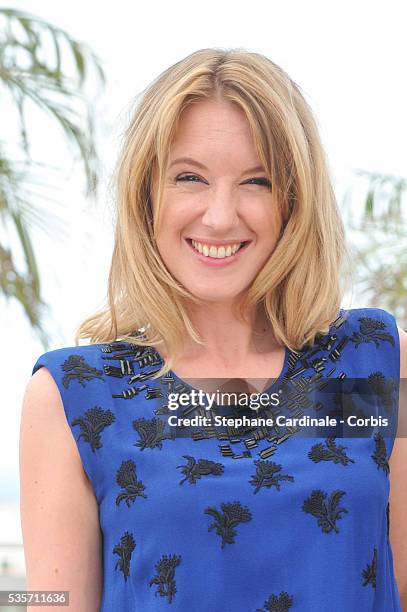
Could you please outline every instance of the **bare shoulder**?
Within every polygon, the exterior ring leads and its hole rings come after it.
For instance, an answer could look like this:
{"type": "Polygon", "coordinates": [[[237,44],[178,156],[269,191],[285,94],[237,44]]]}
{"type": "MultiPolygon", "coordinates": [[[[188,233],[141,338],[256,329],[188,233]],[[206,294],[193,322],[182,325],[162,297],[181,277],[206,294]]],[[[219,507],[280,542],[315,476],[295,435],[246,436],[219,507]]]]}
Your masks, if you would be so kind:
{"type": "Polygon", "coordinates": [[[399,334],[400,350],[400,378],[407,378],[407,332],[403,330],[400,326],[397,326],[399,334]]]}
{"type": "Polygon", "coordinates": [[[400,353],[400,383],[399,406],[399,410],[397,432],[389,462],[392,469],[392,473],[394,474],[393,481],[395,481],[399,471],[404,469],[404,475],[407,475],[407,386],[407,333],[399,326],[397,326],[399,335],[400,353]]]}
{"type": "Polygon", "coordinates": [[[28,383],[24,394],[21,413],[20,443],[23,449],[27,446],[32,447],[29,453],[42,451],[37,447],[41,441],[48,450],[48,457],[52,450],[58,451],[54,457],[57,462],[61,458],[61,469],[63,465],[69,471],[71,476],[75,475],[87,482],[88,480],[82,466],[78,450],[67,422],[60,393],[52,375],[46,367],[42,367],[33,374],[28,383]]]}
{"type": "MultiPolygon", "coordinates": [[[[26,387],[22,404],[20,424],[20,498],[21,520],[26,564],[27,590],[70,590],[70,609],[95,611],[99,609],[101,588],[101,541],[97,502],[91,484],[83,469],[77,446],[67,422],[61,397],[57,386],[50,372],[43,366],[33,374],[26,387]]],[[[37,612],[44,608],[35,606],[37,612]]]]}
{"type": "Polygon", "coordinates": [[[389,535],[393,553],[395,574],[403,606],[407,606],[407,526],[405,520],[407,509],[407,489],[406,485],[407,479],[407,403],[406,390],[407,366],[407,333],[398,326],[400,345],[400,378],[399,415],[397,430],[397,434],[389,461],[390,467],[390,492],[389,496],[390,508],[390,531],[389,535]]]}
{"type": "Polygon", "coordinates": [[[50,427],[58,426],[63,428],[65,417],[62,400],[57,386],[49,370],[45,367],[41,367],[31,376],[24,393],[21,416],[23,421],[30,421],[32,426],[36,426],[37,431],[41,431],[41,425],[47,424],[50,427]]]}

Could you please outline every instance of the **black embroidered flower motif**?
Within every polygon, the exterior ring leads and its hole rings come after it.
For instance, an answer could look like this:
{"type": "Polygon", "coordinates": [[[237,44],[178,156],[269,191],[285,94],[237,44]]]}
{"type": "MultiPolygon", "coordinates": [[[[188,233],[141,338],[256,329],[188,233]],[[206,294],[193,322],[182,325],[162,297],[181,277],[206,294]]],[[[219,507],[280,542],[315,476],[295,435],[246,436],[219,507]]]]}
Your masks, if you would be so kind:
{"type": "Polygon", "coordinates": [[[113,554],[119,555],[119,559],[118,559],[114,569],[120,568],[118,569],[123,572],[125,582],[129,576],[130,565],[131,557],[136,545],[132,534],[126,531],[120,540],[120,544],[115,545],[113,549],[113,554]]]}
{"type": "Polygon", "coordinates": [[[144,417],[133,421],[132,426],[138,433],[141,439],[133,445],[140,447],[140,451],[148,447],[151,448],[158,447],[161,451],[162,447],[162,440],[170,438],[164,431],[165,425],[165,421],[158,418],[146,419],[144,417]]]}
{"type": "Polygon", "coordinates": [[[371,584],[374,589],[376,589],[376,584],[377,562],[377,550],[375,546],[374,549],[372,562],[366,566],[366,568],[362,570],[363,586],[371,584]]]}
{"type": "Polygon", "coordinates": [[[92,452],[95,452],[95,449],[101,448],[100,434],[105,428],[115,422],[115,415],[109,410],[104,410],[101,408],[96,406],[85,411],[85,415],[77,418],[72,421],[70,425],[74,426],[79,425],[81,429],[81,432],[77,439],[78,440],[82,438],[91,445],[92,452]]]}
{"type": "Polygon", "coordinates": [[[280,490],[280,485],[279,481],[294,481],[294,477],[286,474],[278,474],[282,467],[281,465],[270,461],[265,461],[257,460],[253,462],[256,466],[256,473],[250,478],[252,479],[248,482],[255,487],[254,494],[255,494],[259,491],[261,487],[270,488],[274,485],[279,492],[280,490]]]}
{"type": "Polygon", "coordinates": [[[85,386],[85,382],[96,378],[101,380],[104,382],[102,369],[101,371],[87,364],[83,356],[73,354],[68,357],[61,366],[63,371],[66,373],[62,379],[62,383],[66,389],[69,387],[70,382],[76,378],[83,388],[85,386]]]}
{"type": "Polygon", "coordinates": [[[375,452],[371,456],[377,464],[377,469],[382,468],[386,475],[388,475],[390,471],[390,467],[387,458],[387,454],[385,441],[382,434],[380,432],[376,432],[374,436],[375,444],[375,452]]]}
{"type": "Polygon", "coordinates": [[[380,398],[381,403],[386,411],[388,413],[392,411],[394,400],[394,393],[397,388],[397,384],[395,379],[387,378],[380,371],[372,373],[368,376],[367,380],[372,391],[380,398]]]}
{"type": "Polygon", "coordinates": [[[313,490],[311,494],[304,502],[302,508],[304,512],[311,514],[318,519],[317,523],[321,528],[324,533],[330,533],[333,529],[336,533],[340,532],[336,525],[336,521],[342,518],[340,513],[349,511],[343,507],[337,507],[341,498],[345,493],[345,491],[339,490],[333,491],[329,498],[328,503],[324,503],[327,493],[321,490],[313,490]]]}
{"type": "Polygon", "coordinates": [[[379,341],[385,341],[390,342],[395,347],[395,342],[394,338],[390,333],[383,331],[386,327],[385,323],[379,320],[368,317],[357,318],[360,323],[359,332],[354,331],[352,337],[350,338],[355,344],[356,349],[361,343],[374,342],[377,348],[379,348],[379,341]]]}
{"type": "MultiPolygon", "coordinates": [[[[363,419],[366,419],[366,415],[362,408],[355,403],[355,397],[357,397],[358,393],[341,391],[334,393],[333,400],[335,407],[327,413],[330,418],[335,418],[338,420],[344,419],[345,423],[350,416],[363,419]]],[[[334,435],[329,437],[335,437],[334,435]]]]}
{"type": "Polygon", "coordinates": [[[337,445],[334,437],[330,436],[325,441],[326,449],[322,443],[318,443],[312,446],[311,450],[307,453],[309,458],[316,463],[323,461],[331,461],[336,464],[340,463],[347,466],[349,462],[354,463],[356,462],[347,456],[344,450],[347,446],[337,445]]]}
{"type": "Polygon", "coordinates": [[[283,590],[278,596],[273,594],[267,599],[263,605],[263,609],[257,609],[256,612],[264,612],[265,609],[268,612],[288,612],[293,603],[293,597],[283,590]]]}
{"type": "Polygon", "coordinates": [[[181,564],[181,555],[162,555],[161,559],[155,564],[156,575],[150,580],[150,588],[153,584],[157,585],[155,595],[159,594],[162,597],[167,597],[168,603],[172,603],[172,599],[177,591],[174,576],[175,578],[175,568],[181,564]]]}
{"type": "Polygon", "coordinates": [[[230,544],[235,542],[236,531],[235,527],[240,523],[248,522],[253,519],[250,510],[246,507],[241,505],[239,501],[232,502],[225,502],[221,503],[221,511],[220,511],[213,507],[206,508],[204,512],[215,519],[208,529],[208,531],[215,529],[217,534],[222,538],[221,548],[224,548],[225,544],[230,544]]]}
{"type": "Polygon", "coordinates": [[[224,470],[224,465],[207,459],[198,459],[198,462],[194,457],[187,455],[182,455],[187,461],[186,465],[175,466],[181,469],[185,477],[178,483],[181,485],[187,480],[192,484],[196,484],[197,480],[206,475],[221,475],[224,470]]]}
{"type": "Polygon", "coordinates": [[[145,486],[141,481],[137,480],[135,462],[131,459],[123,461],[117,472],[116,481],[117,483],[124,491],[119,494],[116,499],[116,503],[117,507],[123,499],[124,500],[129,508],[130,506],[130,502],[134,502],[137,497],[138,496],[146,498],[148,497],[144,494],[145,486]]]}

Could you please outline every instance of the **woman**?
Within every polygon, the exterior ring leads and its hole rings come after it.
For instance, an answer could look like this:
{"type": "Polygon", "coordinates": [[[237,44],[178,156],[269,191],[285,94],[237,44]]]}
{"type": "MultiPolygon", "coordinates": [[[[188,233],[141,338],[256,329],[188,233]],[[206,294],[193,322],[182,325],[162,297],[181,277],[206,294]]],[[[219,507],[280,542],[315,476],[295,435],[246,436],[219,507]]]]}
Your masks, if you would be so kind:
{"type": "MultiPolygon", "coordinates": [[[[338,438],[302,436],[302,427],[233,426],[204,421],[204,416],[253,416],[253,407],[233,406],[192,401],[192,391],[222,389],[233,385],[274,398],[281,415],[315,415],[320,406],[309,401],[305,388],[330,379],[392,380],[406,375],[407,336],[387,311],[373,308],[346,310],[340,308],[343,289],[340,284],[344,234],[316,124],[311,111],[296,84],[279,67],[261,55],[238,50],[203,49],[170,67],[144,92],[125,135],[117,170],[117,224],[106,308],[83,322],[75,339],[90,338],[90,345],[66,347],[45,353],[36,361],[23,404],[21,439],[21,507],[29,589],[69,590],[72,610],[287,611],[401,611],[400,595],[407,599],[407,533],[403,525],[407,503],[402,483],[406,475],[407,453],[404,442],[373,431],[369,437],[338,438]]],[[[276,405],[267,405],[254,414],[277,417],[276,405]]],[[[388,412],[397,425],[396,401],[388,412]]]]}

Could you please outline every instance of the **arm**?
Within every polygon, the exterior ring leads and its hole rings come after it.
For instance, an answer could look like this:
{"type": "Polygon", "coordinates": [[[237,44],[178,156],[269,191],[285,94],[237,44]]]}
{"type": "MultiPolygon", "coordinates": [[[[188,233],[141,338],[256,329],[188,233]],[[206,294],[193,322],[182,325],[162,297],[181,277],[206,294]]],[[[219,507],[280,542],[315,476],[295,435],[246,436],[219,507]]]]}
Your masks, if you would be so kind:
{"type": "MultiPolygon", "coordinates": [[[[26,389],[22,407],[20,431],[20,498],[21,520],[26,566],[27,590],[69,590],[70,605],[68,609],[78,612],[97,612],[100,607],[102,580],[102,554],[98,507],[92,486],[83,469],[78,449],[68,425],[59,391],[49,371],[43,366],[31,378],[26,389]]],[[[49,611],[49,606],[28,606],[27,611],[49,611]]]]}
{"type": "MultiPolygon", "coordinates": [[[[407,489],[407,437],[397,437],[395,441],[389,462],[390,466],[390,493],[389,497],[390,507],[390,539],[393,555],[395,575],[400,595],[403,611],[407,611],[407,489]]],[[[398,327],[400,342],[400,391],[398,432],[402,435],[406,436],[407,414],[406,380],[401,379],[407,379],[407,333],[398,327]]]]}

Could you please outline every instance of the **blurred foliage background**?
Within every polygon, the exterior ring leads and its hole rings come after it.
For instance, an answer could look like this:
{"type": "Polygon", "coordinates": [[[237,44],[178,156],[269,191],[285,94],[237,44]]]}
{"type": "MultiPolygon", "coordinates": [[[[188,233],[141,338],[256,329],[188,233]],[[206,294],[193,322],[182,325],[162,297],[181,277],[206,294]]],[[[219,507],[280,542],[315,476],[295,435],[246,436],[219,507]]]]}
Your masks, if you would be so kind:
{"type": "MultiPolygon", "coordinates": [[[[88,46],[75,40],[67,32],[23,11],[1,8],[0,13],[0,88],[2,101],[7,95],[16,109],[18,118],[15,137],[11,142],[0,138],[0,292],[6,300],[14,299],[20,303],[33,328],[38,334],[44,346],[48,347],[48,339],[44,326],[44,322],[47,306],[41,295],[41,272],[38,268],[31,232],[33,224],[51,230],[51,209],[46,217],[37,210],[31,198],[33,186],[41,182],[40,176],[46,171],[30,154],[30,123],[27,119],[33,104],[45,113],[51,122],[56,122],[61,128],[61,137],[70,148],[73,159],[81,163],[85,178],[85,194],[92,198],[97,194],[99,160],[95,145],[94,130],[94,120],[91,105],[84,92],[85,84],[91,70],[95,72],[102,87],[105,83],[105,73],[98,58],[88,46]],[[17,264],[16,251],[22,252],[23,263],[17,264]]],[[[50,180],[51,174],[45,172],[46,180],[50,180]]]]}
{"type": "Polygon", "coordinates": [[[354,279],[354,290],[363,301],[364,305],[383,308],[392,313],[401,327],[407,330],[407,226],[405,197],[407,184],[406,178],[366,171],[358,170],[355,173],[356,182],[365,188],[366,192],[359,206],[355,199],[353,191],[350,187],[344,198],[345,219],[351,256],[350,271],[354,279]]]}

